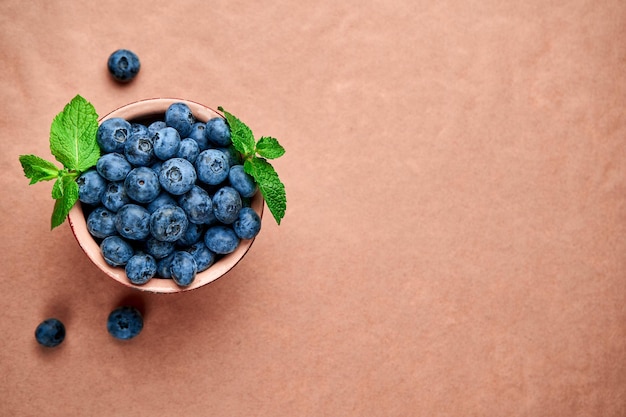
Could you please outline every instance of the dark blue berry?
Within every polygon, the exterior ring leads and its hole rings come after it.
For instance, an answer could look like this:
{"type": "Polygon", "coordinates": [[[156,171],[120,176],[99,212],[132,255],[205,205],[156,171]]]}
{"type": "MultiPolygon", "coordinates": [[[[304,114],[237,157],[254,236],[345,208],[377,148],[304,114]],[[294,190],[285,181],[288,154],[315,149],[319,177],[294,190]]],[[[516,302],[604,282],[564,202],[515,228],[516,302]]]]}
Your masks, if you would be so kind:
{"type": "Polygon", "coordinates": [[[185,212],[188,218],[191,223],[205,224],[209,224],[215,219],[215,215],[213,213],[213,206],[209,194],[202,188],[196,185],[194,185],[188,192],[184,194],[178,199],[178,203],[185,212]]]}
{"type": "Polygon", "coordinates": [[[66,332],[63,323],[59,320],[55,318],[49,318],[40,323],[35,330],[35,338],[40,345],[47,347],[55,347],[62,343],[64,340],[66,332]]]}
{"type": "Polygon", "coordinates": [[[107,66],[110,73],[114,79],[120,82],[128,82],[135,78],[140,69],[140,61],[137,55],[132,51],[125,49],[119,49],[111,54],[108,59],[107,66]]]}
{"type": "Polygon", "coordinates": [[[159,240],[169,242],[174,242],[180,238],[185,232],[188,226],[188,220],[184,212],[179,206],[167,205],[156,209],[150,216],[150,231],[153,237],[159,240]]]}
{"type": "Polygon", "coordinates": [[[199,154],[199,147],[196,141],[190,138],[186,138],[181,141],[176,157],[182,158],[187,160],[193,164],[197,158],[199,154]]]}
{"type": "Polygon", "coordinates": [[[157,265],[154,257],[149,254],[137,254],[130,258],[125,267],[125,271],[128,278],[134,285],[142,285],[148,282],[156,273],[157,269],[157,265]]]}
{"type": "Polygon", "coordinates": [[[189,286],[194,281],[197,271],[197,266],[194,258],[190,253],[182,251],[176,251],[174,254],[169,267],[172,278],[179,286],[189,286]]]}
{"type": "Polygon", "coordinates": [[[147,135],[137,134],[133,134],[126,141],[124,150],[124,154],[128,162],[135,166],[146,166],[150,165],[154,162],[155,158],[152,139],[147,135]]]}
{"type": "Polygon", "coordinates": [[[119,209],[115,217],[115,223],[118,233],[124,238],[132,240],[144,240],[150,235],[150,213],[144,207],[130,203],[119,209]]]}
{"type": "Polygon", "coordinates": [[[208,249],[217,254],[226,254],[231,253],[238,247],[240,240],[235,233],[232,228],[221,225],[215,225],[217,226],[212,226],[207,229],[204,236],[204,242],[208,249]]]}
{"type": "Polygon", "coordinates": [[[191,110],[186,103],[178,102],[170,105],[165,113],[165,121],[167,126],[175,128],[179,133],[181,138],[186,138],[191,132],[193,124],[196,122],[191,110]]]}
{"type": "Polygon", "coordinates": [[[163,163],[158,178],[163,189],[174,195],[181,195],[191,190],[195,183],[197,178],[196,171],[191,163],[185,159],[181,158],[171,158],[163,163]]]}
{"type": "Polygon", "coordinates": [[[107,187],[101,199],[101,202],[104,207],[113,212],[117,212],[121,207],[129,203],[130,199],[127,194],[124,185],[122,181],[118,182],[111,182],[107,184],[107,187]]]}
{"type": "Polygon", "coordinates": [[[252,197],[256,193],[257,189],[257,185],[253,177],[246,173],[244,169],[243,165],[235,165],[230,168],[228,177],[230,184],[234,189],[238,191],[241,197],[252,197]]]}
{"type": "Polygon", "coordinates": [[[242,202],[241,197],[235,189],[229,186],[224,186],[215,193],[212,199],[214,215],[221,222],[225,224],[232,224],[237,218],[242,206],[242,202]]]}
{"type": "Polygon", "coordinates": [[[88,215],[87,222],[87,227],[89,232],[93,237],[102,239],[111,236],[116,235],[117,231],[115,225],[115,214],[104,207],[98,207],[88,215]]]}
{"type": "Polygon", "coordinates": [[[136,308],[128,306],[122,306],[113,310],[109,315],[107,319],[107,330],[115,339],[128,340],[134,338],[143,330],[143,318],[140,312],[136,308]]]}
{"type": "Polygon", "coordinates": [[[199,241],[192,245],[190,247],[187,251],[193,256],[197,266],[197,273],[201,272],[207,269],[215,262],[216,256],[213,252],[209,250],[203,241],[199,241]]]}
{"type": "Polygon", "coordinates": [[[116,152],[122,154],[124,153],[124,146],[127,139],[132,134],[132,128],[130,123],[124,119],[118,117],[116,118],[111,118],[104,121],[99,125],[96,136],[97,143],[103,153],[107,153],[116,152]]]}
{"type": "Polygon", "coordinates": [[[154,200],[161,192],[159,180],[157,174],[150,167],[138,167],[130,171],[124,182],[124,187],[128,196],[134,201],[145,204],[154,200]]]}
{"type": "Polygon", "coordinates": [[[231,136],[229,128],[225,120],[221,117],[217,117],[209,120],[206,125],[205,135],[208,141],[219,147],[226,147],[231,145],[231,136]]]}
{"type": "Polygon", "coordinates": [[[177,130],[171,127],[165,127],[154,134],[153,139],[154,153],[160,160],[167,160],[175,156],[180,145],[181,139],[180,135],[177,130]]]}
{"type": "Polygon", "coordinates": [[[110,236],[103,240],[100,245],[101,252],[106,263],[112,266],[122,266],[126,264],[129,259],[134,255],[134,251],[131,245],[124,239],[118,236],[110,236]]]}
{"type": "Polygon", "coordinates": [[[99,204],[106,189],[107,183],[105,179],[94,169],[90,169],[79,176],[76,181],[79,187],[79,200],[84,203],[92,205],[99,204]]]}
{"type": "Polygon", "coordinates": [[[228,159],[224,153],[216,149],[207,149],[199,154],[195,163],[198,179],[202,182],[209,185],[217,185],[226,179],[228,175],[229,167],[228,159]]]}
{"type": "Polygon", "coordinates": [[[120,181],[124,180],[132,168],[131,164],[124,155],[115,152],[102,155],[97,161],[96,168],[99,174],[104,178],[110,181],[120,181]]]}

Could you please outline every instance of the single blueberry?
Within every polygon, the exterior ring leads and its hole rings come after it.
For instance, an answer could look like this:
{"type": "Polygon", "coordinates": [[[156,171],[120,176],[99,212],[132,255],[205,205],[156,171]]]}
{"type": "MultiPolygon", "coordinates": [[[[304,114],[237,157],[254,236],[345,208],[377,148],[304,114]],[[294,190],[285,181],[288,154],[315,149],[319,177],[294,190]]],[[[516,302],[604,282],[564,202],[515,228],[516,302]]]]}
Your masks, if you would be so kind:
{"type": "Polygon", "coordinates": [[[172,278],[178,286],[189,286],[194,281],[197,271],[197,266],[194,258],[190,253],[183,251],[176,251],[174,254],[169,267],[172,278]]]}
{"type": "Polygon", "coordinates": [[[175,249],[175,244],[172,242],[168,242],[159,240],[151,236],[147,240],[145,246],[147,253],[151,255],[158,260],[166,257],[173,253],[175,249]]]}
{"type": "Polygon", "coordinates": [[[94,169],[90,169],[79,176],[76,181],[79,188],[79,200],[84,203],[92,205],[99,204],[106,189],[107,183],[105,179],[94,169]]]}
{"type": "Polygon", "coordinates": [[[184,194],[178,199],[178,203],[185,212],[188,218],[191,223],[208,224],[212,222],[215,218],[211,199],[207,191],[195,184],[188,192],[184,194]]]}
{"type": "Polygon", "coordinates": [[[131,134],[132,130],[131,124],[123,118],[116,117],[118,118],[111,118],[104,121],[99,125],[96,136],[97,143],[103,153],[107,153],[116,152],[122,154],[124,153],[124,146],[127,139],[131,134]]]}
{"type": "Polygon", "coordinates": [[[229,170],[229,164],[226,155],[222,152],[216,149],[207,149],[199,154],[195,162],[198,179],[202,182],[209,185],[217,185],[227,178],[229,170]]]}
{"type": "Polygon", "coordinates": [[[118,182],[112,182],[108,183],[105,191],[101,198],[101,202],[104,207],[113,212],[117,212],[121,207],[130,202],[130,199],[127,194],[124,185],[122,181],[118,182]]]}
{"type": "Polygon", "coordinates": [[[154,133],[153,139],[154,153],[160,160],[167,160],[175,156],[180,145],[181,139],[180,135],[177,130],[171,127],[166,127],[154,133]]]}
{"type": "Polygon", "coordinates": [[[238,191],[241,197],[252,197],[256,193],[257,189],[257,185],[253,177],[246,173],[244,169],[243,165],[235,165],[230,168],[228,177],[230,184],[234,189],[238,191]]]}
{"type": "Polygon", "coordinates": [[[233,188],[229,186],[224,186],[215,193],[212,199],[214,215],[221,222],[225,224],[232,224],[237,218],[242,206],[242,202],[240,194],[233,188]]]}
{"type": "Polygon", "coordinates": [[[142,285],[148,282],[156,273],[157,269],[157,265],[154,257],[149,254],[137,254],[130,258],[125,267],[126,274],[131,283],[138,285],[142,285]]]}
{"type": "Polygon", "coordinates": [[[171,194],[166,191],[162,190],[160,194],[152,201],[146,207],[151,214],[159,208],[168,205],[177,205],[176,201],[171,194]]]}
{"type": "Polygon", "coordinates": [[[196,171],[191,163],[185,159],[181,158],[171,158],[163,163],[158,178],[163,189],[174,195],[181,195],[189,191],[195,184],[197,177],[196,171]]]}
{"type": "Polygon", "coordinates": [[[202,122],[197,122],[192,125],[191,131],[188,136],[188,137],[195,140],[197,142],[200,152],[209,148],[208,140],[205,135],[206,124],[202,122]]]}
{"type": "Polygon", "coordinates": [[[62,322],[55,318],[48,318],[40,323],[35,330],[35,338],[40,345],[47,347],[56,347],[64,341],[66,333],[65,328],[62,322]]]}
{"type": "Polygon", "coordinates": [[[106,263],[112,266],[122,266],[126,264],[129,259],[134,255],[134,251],[131,245],[124,239],[118,236],[111,236],[104,239],[100,244],[101,252],[106,263]]]}
{"type": "Polygon", "coordinates": [[[124,154],[129,163],[135,166],[147,166],[153,163],[155,159],[154,147],[152,139],[148,135],[136,134],[132,134],[126,141],[124,149],[124,154]]]}
{"type": "Polygon", "coordinates": [[[150,167],[138,167],[131,170],[124,181],[124,185],[128,197],[137,202],[145,204],[154,200],[159,194],[161,192],[159,180],[157,174],[150,167]]]}
{"type": "Polygon", "coordinates": [[[140,69],[140,61],[137,55],[132,51],[125,49],[118,49],[109,56],[107,63],[108,70],[114,79],[120,82],[128,82],[135,78],[140,69]]]}
{"type": "Polygon", "coordinates": [[[224,119],[220,117],[216,117],[209,120],[206,125],[205,135],[209,142],[213,143],[217,146],[224,147],[231,145],[231,136],[229,127],[224,119]]]}
{"type": "Polygon", "coordinates": [[[140,312],[136,308],[128,306],[120,306],[112,311],[107,318],[107,329],[110,335],[117,339],[128,340],[137,336],[143,330],[143,318],[140,312]]]}
{"type": "Polygon", "coordinates": [[[233,224],[233,229],[237,236],[242,239],[251,239],[255,237],[259,232],[261,228],[261,218],[252,208],[248,207],[243,207],[239,212],[237,220],[233,224]]]}
{"type": "Polygon", "coordinates": [[[89,232],[93,237],[102,239],[111,236],[116,235],[117,231],[115,225],[115,214],[104,207],[98,207],[88,215],[87,222],[87,227],[89,232]]]}
{"type": "Polygon", "coordinates": [[[157,121],[152,122],[148,127],[149,134],[152,139],[154,139],[154,135],[160,130],[166,128],[167,126],[165,122],[161,120],[157,120],[157,121]]]}
{"type": "Polygon", "coordinates": [[[204,225],[189,222],[186,230],[184,234],[176,241],[176,245],[183,248],[187,248],[201,239],[204,231],[204,225]]]}
{"type": "Polygon", "coordinates": [[[104,178],[110,181],[123,181],[132,168],[131,164],[125,157],[125,156],[119,153],[114,152],[112,153],[104,154],[97,160],[96,168],[99,174],[104,178]]]}
{"type": "Polygon", "coordinates": [[[191,110],[186,103],[176,102],[169,106],[165,113],[165,121],[167,126],[175,128],[179,133],[181,138],[186,138],[191,132],[193,124],[196,122],[195,118],[191,110]]]}
{"type": "Polygon", "coordinates": [[[182,158],[187,160],[192,163],[194,163],[199,153],[199,147],[196,141],[190,138],[186,138],[181,140],[179,148],[177,152],[176,157],[182,158]]]}
{"type": "Polygon", "coordinates": [[[148,237],[150,233],[150,213],[144,207],[131,203],[129,203],[118,210],[115,217],[115,225],[118,232],[124,238],[131,240],[142,240],[148,237]]]}
{"type": "Polygon", "coordinates": [[[212,226],[207,229],[204,236],[204,242],[208,249],[217,254],[226,254],[234,252],[237,247],[238,247],[240,240],[235,233],[232,228],[222,225],[215,225],[217,226],[212,226]]]}
{"type": "Polygon", "coordinates": [[[179,206],[166,205],[155,210],[150,216],[150,231],[153,237],[159,240],[169,242],[174,242],[180,238],[185,232],[189,223],[184,211],[179,206]]]}
{"type": "Polygon", "coordinates": [[[147,126],[141,123],[131,123],[131,134],[135,134],[146,135],[150,138],[152,136],[149,131],[147,126]]]}
{"type": "Polygon", "coordinates": [[[209,250],[203,241],[199,241],[189,247],[188,252],[193,256],[197,266],[197,273],[201,272],[207,269],[214,263],[216,258],[216,254],[209,250]]]}

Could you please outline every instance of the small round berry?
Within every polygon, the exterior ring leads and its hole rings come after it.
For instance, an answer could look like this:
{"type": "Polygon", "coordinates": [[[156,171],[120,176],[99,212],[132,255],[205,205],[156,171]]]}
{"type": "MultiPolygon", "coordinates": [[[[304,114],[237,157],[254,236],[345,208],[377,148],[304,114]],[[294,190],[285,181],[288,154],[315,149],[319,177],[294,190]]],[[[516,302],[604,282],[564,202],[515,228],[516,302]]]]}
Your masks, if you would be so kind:
{"type": "Polygon", "coordinates": [[[130,258],[125,267],[126,274],[131,283],[138,285],[142,285],[148,282],[156,273],[157,269],[157,265],[154,257],[148,254],[137,254],[130,258]]]}
{"type": "Polygon", "coordinates": [[[111,54],[108,59],[107,66],[110,73],[114,79],[120,82],[128,82],[135,78],[140,69],[140,61],[137,55],[132,51],[125,49],[119,49],[111,54]]]}
{"type": "Polygon", "coordinates": [[[194,281],[197,271],[197,266],[194,258],[189,252],[179,251],[175,252],[170,264],[170,270],[172,278],[179,286],[187,287],[194,281]]]}
{"type": "Polygon", "coordinates": [[[57,346],[63,342],[66,334],[65,328],[62,322],[55,318],[49,318],[40,323],[35,330],[35,338],[40,345],[47,347],[53,347],[57,346]]]}
{"type": "Polygon", "coordinates": [[[107,329],[110,335],[117,339],[124,340],[128,340],[137,336],[143,330],[143,318],[140,312],[136,308],[128,306],[122,306],[113,310],[109,315],[107,319],[107,329]]]}

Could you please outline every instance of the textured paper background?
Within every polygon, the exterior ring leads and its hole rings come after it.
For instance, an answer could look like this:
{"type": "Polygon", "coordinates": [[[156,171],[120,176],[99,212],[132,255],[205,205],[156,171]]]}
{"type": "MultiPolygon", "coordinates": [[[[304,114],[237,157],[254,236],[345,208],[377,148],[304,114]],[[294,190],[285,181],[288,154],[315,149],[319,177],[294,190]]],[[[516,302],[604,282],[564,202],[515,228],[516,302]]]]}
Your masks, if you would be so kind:
{"type": "Polygon", "coordinates": [[[0,416],[529,416],[624,417],[626,409],[626,4],[618,0],[524,1],[317,1],[313,2],[191,1],[76,2],[3,0],[0,4],[0,103],[1,225],[0,416]],[[104,277],[81,252],[66,224],[50,232],[51,183],[28,186],[17,160],[19,154],[34,153],[48,157],[48,131],[52,119],[77,92],[92,102],[101,116],[127,102],[150,97],[182,97],[214,107],[222,105],[245,120],[257,134],[279,137],[288,153],[275,164],[286,185],[289,202],[285,220],[279,228],[268,218],[250,253],[228,276],[205,288],[178,296],[135,293],[104,277]],[[131,343],[116,343],[104,329],[108,312],[124,302],[144,307],[145,331],[131,343]],[[142,70],[134,82],[120,87],[107,76],[107,56],[119,47],[132,49],[141,57],[142,70]],[[37,324],[49,315],[63,319],[67,328],[66,343],[54,350],[40,349],[32,335],[37,324]]]}

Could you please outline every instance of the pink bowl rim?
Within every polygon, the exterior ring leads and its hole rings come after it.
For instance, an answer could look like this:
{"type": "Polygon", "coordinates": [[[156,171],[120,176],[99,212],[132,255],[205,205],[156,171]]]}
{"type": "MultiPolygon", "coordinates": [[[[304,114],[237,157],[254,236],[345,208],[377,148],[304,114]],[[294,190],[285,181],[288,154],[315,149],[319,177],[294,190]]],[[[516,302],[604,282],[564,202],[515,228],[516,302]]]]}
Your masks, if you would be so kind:
{"type": "MultiPolygon", "coordinates": [[[[85,218],[81,204],[77,203],[70,211],[68,219],[71,230],[80,247],[95,266],[115,281],[129,288],[152,293],[181,293],[196,289],[213,282],[227,274],[247,253],[255,239],[243,239],[235,251],[222,257],[206,270],[197,274],[192,284],[186,287],[179,286],[171,279],[153,278],[143,285],[132,284],[127,278],[123,267],[113,267],[107,264],[101,254],[98,244],[88,232],[85,218]]],[[[223,117],[221,114],[211,108],[191,100],[175,98],[152,98],[140,100],[126,104],[112,111],[99,119],[99,123],[114,117],[121,117],[128,120],[164,114],[166,109],[173,103],[180,102],[187,104],[198,121],[205,122],[214,117],[223,117]]],[[[251,202],[251,206],[262,219],[264,208],[264,201],[261,193],[257,192],[251,202]]]]}

